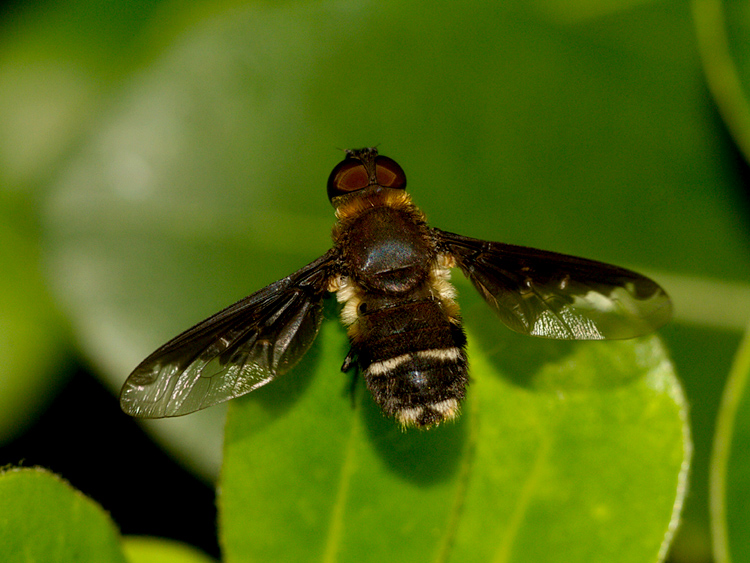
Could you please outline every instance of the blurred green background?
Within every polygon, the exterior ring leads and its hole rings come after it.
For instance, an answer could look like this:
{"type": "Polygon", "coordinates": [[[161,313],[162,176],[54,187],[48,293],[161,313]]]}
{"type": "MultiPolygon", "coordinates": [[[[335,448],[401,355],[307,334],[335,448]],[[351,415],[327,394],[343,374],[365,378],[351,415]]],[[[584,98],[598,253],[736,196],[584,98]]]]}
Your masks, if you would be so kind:
{"type": "MultiPolygon", "coordinates": [[[[326,178],[344,148],[376,145],[405,168],[413,198],[435,226],[463,234],[590,257],[640,270],[662,283],[675,301],[675,321],[662,331],[690,401],[695,455],[682,527],[671,555],[673,561],[710,561],[709,465],[720,398],[750,312],[750,247],[747,161],[750,129],[747,106],[749,2],[548,0],[495,2],[295,1],[51,1],[5,3],[0,14],[0,347],[5,364],[0,372],[0,464],[41,463],[59,471],[110,510],[124,531],[197,539],[176,522],[173,530],[145,530],[145,515],[128,516],[112,505],[156,482],[169,481],[169,504],[179,513],[179,498],[193,497],[202,522],[212,522],[210,485],[220,465],[222,409],[150,426],[155,438],[179,459],[179,467],[154,448],[132,421],[120,422],[114,395],[128,373],[151,350],[190,324],[314,259],[328,248],[332,211],[324,192],[326,178]],[[135,479],[140,467],[150,467],[146,451],[165,469],[135,479]]],[[[210,553],[216,549],[210,537],[197,541],[210,553]]]]}

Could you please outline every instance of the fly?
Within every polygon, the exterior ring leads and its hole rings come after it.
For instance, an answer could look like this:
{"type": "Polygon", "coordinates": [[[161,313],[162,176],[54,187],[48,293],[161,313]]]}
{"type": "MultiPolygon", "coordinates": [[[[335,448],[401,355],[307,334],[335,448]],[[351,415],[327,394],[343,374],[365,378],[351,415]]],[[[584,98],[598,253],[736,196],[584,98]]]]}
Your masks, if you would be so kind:
{"type": "Polygon", "coordinates": [[[451,268],[459,268],[508,328],[523,334],[556,339],[585,340],[632,338],[652,332],[671,319],[671,301],[662,288],[653,281],[628,269],[557,253],[471,238],[430,227],[406,191],[406,175],[399,165],[373,148],[346,151],[346,158],[334,168],[328,180],[328,196],[337,213],[330,251],[296,272],[222,310],[163,345],[138,365],[125,382],[120,398],[121,409],[133,416],[149,418],[171,417],[187,414],[251,392],[290,370],[305,353],[317,335],[321,323],[323,298],[332,292],[342,305],[341,318],[352,346],[341,368],[345,371],[355,364],[381,410],[405,426],[430,427],[457,417],[469,383],[466,338],[450,278],[451,268]]]}

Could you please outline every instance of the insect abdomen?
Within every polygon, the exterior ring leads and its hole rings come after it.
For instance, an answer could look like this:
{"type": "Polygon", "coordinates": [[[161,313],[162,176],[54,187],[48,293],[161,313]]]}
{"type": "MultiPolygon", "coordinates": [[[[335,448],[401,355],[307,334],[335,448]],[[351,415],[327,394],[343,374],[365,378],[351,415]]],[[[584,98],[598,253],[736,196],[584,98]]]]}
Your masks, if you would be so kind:
{"type": "Polygon", "coordinates": [[[454,418],[465,395],[465,388],[468,382],[465,349],[466,339],[462,328],[448,319],[438,300],[425,299],[396,304],[363,314],[359,320],[359,336],[353,345],[357,354],[360,370],[372,395],[385,413],[395,417],[404,425],[427,427],[454,418]]]}

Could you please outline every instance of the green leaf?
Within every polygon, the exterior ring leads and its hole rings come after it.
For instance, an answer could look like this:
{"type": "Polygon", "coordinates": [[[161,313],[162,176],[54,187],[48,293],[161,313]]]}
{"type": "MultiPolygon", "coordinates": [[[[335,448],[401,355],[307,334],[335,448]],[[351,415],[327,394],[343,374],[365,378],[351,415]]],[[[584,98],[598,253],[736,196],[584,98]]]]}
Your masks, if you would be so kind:
{"type": "Polygon", "coordinates": [[[74,563],[100,563],[104,561],[111,563],[125,562],[119,543],[118,531],[105,511],[98,505],[71,487],[67,482],[43,469],[6,469],[0,475],[0,497],[3,503],[2,515],[0,515],[0,560],[9,563],[47,562],[74,563]]]}
{"type": "Polygon", "coordinates": [[[745,2],[728,0],[693,0],[692,4],[697,37],[707,82],[719,110],[730,132],[746,160],[750,160],[750,59],[748,55],[748,40],[750,36],[750,23],[745,2]]]}
{"type": "Polygon", "coordinates": [[[750,560],[750,547],[746,541],[750,534],[750,524],[747,517],[750,500],[750,481],[747,470],[750,465],[750,397],[747,392],[748,378],[750,374],[750,331],[748,331],[737,353],[724,393],[717,423],[711,462],[710,493],[714,556],[718,563],[729,563],[733,560],[738,562],[750,560]]]}
{"type": "Polygon", "coordinates": [[[685,400],[657,338],[628,342],[572,344],[520,338],[523,346],[490,330],[492,340],[511,349],[488,355],[482,339],[469,332],[472,382],[461,420],[429,431],[401,431],[395,422],[384,418],[360,383],[353,407],[348,394],[350,379],[337,371],[347,348],[342,329],[330,321],[309,354],[292,373],[231,404],[225,434],[225,457],[219,485],[221,540],[228,561],[470,561],[631,561],[662,560],[675,529],[685,490],[690,446],[685,400]]]}
{"type": "Polygon", "coordinates": [[[709,520],[709,465],[715,432],[715,426],[724,386],[742,335],[700,326],[687,326],[673,323],[663,328],[660,332],[673,356],[675,365],[688,398],[694,453],[690,474],[689,493],[686,499],[682,521],[672,552],[673,560],[686,562],[696,559],[707,560],[711,555],[711,536],[709,520]]]}
{"type": "Polygon", "coordinates": [[[160,538],[137,536],[124,536],[123,541],[123,550],[127,559],[128,563],[211,563],[215,561],[195,548],[175,541],[160,538]]]}

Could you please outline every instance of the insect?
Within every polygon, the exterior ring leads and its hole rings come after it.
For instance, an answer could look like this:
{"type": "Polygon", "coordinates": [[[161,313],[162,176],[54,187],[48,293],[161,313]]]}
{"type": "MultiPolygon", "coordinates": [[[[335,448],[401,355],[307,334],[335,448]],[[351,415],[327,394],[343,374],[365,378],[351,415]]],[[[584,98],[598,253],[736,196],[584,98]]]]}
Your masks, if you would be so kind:
{"type": "Polygon", "coordinates": [[[328,196],[337,213],[330,251],[289,276],[266,287],[206,319],[160,347],[136,367],[125,383],[120,396],[121,409],[132,416],[154,418],[183,415],[251,392],[290,370],[309,348],[317,334],[322,318],[323,297],[333,292],[342,305],[341,318],[352,346],[342,365],[343,372],[357,363],[362,378],[381,410],[405,426],[430,427],[457,416],[468,385],[466,339],[449,270],[458,266],[506,326],[522,334],[558,339],[586,340],[631,338],[654,331],[671,319],[671,299],[654,281],[624,268],[566,255],[466,237],[430,227],[406,191],[406,175],[399,165],[373,148],[346,151],[346,158],[334,168],[328,180],[328,196]]]}

